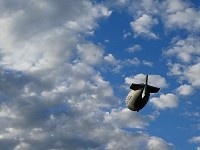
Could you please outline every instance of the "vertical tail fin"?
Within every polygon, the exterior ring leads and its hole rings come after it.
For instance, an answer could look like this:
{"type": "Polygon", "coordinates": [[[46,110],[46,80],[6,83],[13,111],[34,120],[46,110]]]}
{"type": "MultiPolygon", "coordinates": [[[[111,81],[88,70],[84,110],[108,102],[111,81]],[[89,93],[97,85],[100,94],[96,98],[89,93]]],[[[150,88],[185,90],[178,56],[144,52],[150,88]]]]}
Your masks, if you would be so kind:
{"type": "Polygon", "coordinates": [[[145,88],[144,87],[145,92],[148,91],[150,93],[156,93],[161,89],[153,86],[148,85],[148,75],[146,75],[145,88]]]}
{"type": "Polygon", "coordinates": [[[148,75],[146,75],[145,85],[142,93],[142,98],[146,95],[148,83],[148,75]]]}
{"type": "Polygon", "coordinates": [[[146,75],[145,85],[149,84],[148,83],[148,75],[146,75]]]}

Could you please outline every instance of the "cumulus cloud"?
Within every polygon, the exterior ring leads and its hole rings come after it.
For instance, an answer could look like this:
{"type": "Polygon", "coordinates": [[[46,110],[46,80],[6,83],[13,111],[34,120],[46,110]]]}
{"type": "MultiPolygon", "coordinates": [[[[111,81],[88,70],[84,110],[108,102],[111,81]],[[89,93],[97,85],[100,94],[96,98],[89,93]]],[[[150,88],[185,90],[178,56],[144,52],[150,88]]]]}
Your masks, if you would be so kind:
{"type": "Polygon", "coordinates": [[[112,113],[106,113],[105,116],[105,121],[107,122],[111,122],[116,126],[124,128],[126,127],[129,128],[143,128],[147,125],[149,124],[145,121],[145,118],[144,118],[137,113],[134,113],[127,108],[124,109],[120,109],[118,110],[114,109],[110,112],[112,113]],[[134,120],[132,119],[133,117],[134,119],[134,120]]]}
{"type": "Polygon", "coordinates": [[[155,137],[149,136],[149,135],[142,132],[138,132],[130,134],[126,134],[128,133],[121,130],[117,130],[114,132],[118,133],[115,135],[119,135],[115,137],[115,140],[112,140],[106,147],[106,149],[118,149],[116,150],[125,149],[133,149],[137,150],[142,149],[147,150],[151,149],[152,150],[156,150],[158,147],[158,145],[160,149],[161,147],[159,146],[163,146],[162,148],[166,149],[164,150],[172,149],[174,148],[173,144],[165,142],[163,139],[155,137]],[[119,138],[121,137],[120,135],[123,135],[123,138],[119,138]]]}
{"type": "Polygon", "coordinates": [[[160,95],[159,99],[158,97],[151,98],[150,101],[156,108],[161,109],[170,108],[174,108],[178,106],[178,97],[175,95],[170,93],[168,94],[165,95],[165,94],[160,95]]]}
{"type": "Polygon", "coordinates": [[[6,2],[2,1],[1,6],[4,11],[1,16],[0,26],[2,35],[0,36],[2,53],[2,59],[1,64],[6,65],[10,68],[21,70],[37,70],[53,68],[63,62],[70,59],[72,52],[73,47],[77,44],[79,38],[78,33],[84,33],[93,30],[97,25],[95,20],[101,17],[107,17],[112,13],[107,8],[101,5],[97,5],[93,7],[91,3],[87,1],[71,1],[65,4],[61,0],[60,2],[48,1],[41,2],[37,1],[33,2],[22,1],[17,3],[15,9],[6,2]],[[91,14],[93,15],[86,15],[91,14]]]}
{"type": "Polygon", "coordinates": [[[193,62],[197,61],[193,58],[193,56],[198,55],[200,55],[200,47],[199,49],[200,45],[199,38],[195,37],[189,37],[185,39],[174,39],[172,42],[172,43],[171,47],[167,49],[164,51],[164,55],[173,56],[175,56],[183,62],[186,63],[193,62]]]}
{"type": "Polygon", "coordinates": [[[134,2],[130,0],[118,0],[120,1],[116,0],[118,1],[111,1],[115,4],[113,5],[121,6],[122,8],[126,7],[130,14],[132,14],[134,16],[143,16],[141,15],[146,14],[155,15],[159,13],[159,9],[160,3],[158,1],[152,0],[147,1],[143,0],[135,0],[134,2]],[[123,3],[119,3],[122,1],[123,1],[123,3]]]}
{"type": "Polygon", "coordinates": [[[183,80],[187,80],[191,85],[195,87],[199,87],[200,85],[200,81],[198,76],[196,75],[200,72],[199,68],[200,64],[199,59],[200,52],[199,45],[200,47],[199,38],[194,36],[191,36],[185,39],[176,39],[172,41],[172,46],[171,44],[170,48],[166,49],[163,54],[169,57],[175,56],[176,57],[181,61],[179,62],[174,62],[176,63],[169,62],[168,65],[170,70],[169,74],[173,75],[177,75],[181,77],[183,80]]]}
{"type": "Polygon", "coordinates": [[[21,143],[14,148],[14,150],[22,150],[20,149],[27,150],[31,150],[32,149],[29,144],[23,142],[21,143]]]}
{"type": "Polygon", "coordinates": [[[200,13],[198,9],[194,8],[192,4],[191,3],[187,1],[177,0],[164,0],[166,1],[149,0],[148,2],[144,0],[136,0],[133,2],[129,0],[125,0],[121,1],[115,1],[111,3],[115,6],[117,6],[122,8],[126,7],[130,14],[137,18],[136,20],[131,22],[131,27],[132,27],[136,37],[141,35],[142,34],[146,34],[143,36],[145,36],[152,39],[158,39],[159,37],[155,33],[151,31],[152,27],[158,24],[158,20],[157,19],[153,19],[154,17],[152,16],[159,16],[164,25],[167,29],[173,30],[180,29],[184,29],[190,32],[199,32],[200,29],[199,24],[200,20],[199,13],[200,13]]]}
{"type": "Polygon", "coordinates": [[[130,0],[110,0],[112,1],[108,1],[107,3],[112,6],[118,7],[122,7],[127,5],[127,2],[128,4],[130,0]]]}
{"type": "Polygon", "coordinates": [[[195,86],[199,87],[200,85],[200,79],[197,74],[199,74],[200,72],[200,62],[196,63],[198,64],[190,65],[187,69],[186,68],[184,73],[187,78],[192,85],[195,86]]]}
{"type": "Polygon", "coordinates": [[[152,26],[159,24],[157,19],[153,19],[153,16],[159,16],[161,19],[164,25],[167,29],[173,30],[180,29],[184,29],[190,32],[199,32],[200,29],[199,24],[200,20],[199,13],[200,13],[198,9],[194,8],[192,4],[191,3],[187,1],[177,0],[164,0],[166,1],[149,0],[148,2],[144,0],[136,0],[133,2],[129,0],[121,0],[117,1],[112,1],[110,2],[114,5],[111,6],[116,6],[122,8],[126,7],[130,14],[137,18],[136,20],[131,22],[132,27],[136,37],[141,36],[142,32],[146,37],[154,39],[158,39],[160,37],[151,31],[152,26]]]}
{"type": "Polygon", "coordinates": [[[148,146],[149,150],[155,150],[164,149],[162,150],[174,149],[173,144],[169,143],[169,144],[164,141],[163,139],[155,137],[151,137],[149,141],[148,142],[148,146]]]}
{"type": "Polygon", "coordinates": [[[80,58],[81,56],[81,60],[85,63],[92,64],[96,64],[100,63],[101,60],[103,56],[103,52],[102,49],[96,46],[91,43],[87,44],[77,45],[77,48],[80,58]]]}
{"type": "Polygon", "coordinates": [[[199,22],[200,18],[199,15],[199,11],[194,8],[192,8],[190,4],[186,2],[179,0],[174,0],[176,1],[170,0],[166,0],[168,1],[163,2],[163,9],[165,9],[166,10],[164,14],[163,13],[164,22],[166,27],[171,29],[173,30],[178,28],[181,29],[185,29],[189,31],[199,31],[199,22]]]}
{"type": "Polygon", "coordinates": [[[106,141],[100,141],[97,145],[92,135],[88,135],[88,129],[93,130],[96,136],[100,134],[97,125],[99,121],[103,122],[104,112],[99,108],[107,108],[111,106],[117,106],[120,102],[114,95],[113,90],[108,82],[103,80],[97,71],[94,70],[93,66],[101,62],[103,55],[103,50],[91,43],[85,43],[81,34],[83,34],[94,29],[97,25],[97,19],[109,16],[111,12],[105,6],[98,4],[95,5],[88,1],[68,1],[68,3],[61,1],[57,2],[53,1],[22,1],[12,4],[7,1],[1,1],[1,9],[0,24],[2,33],[0,36],[1,42],[1,59],[2,57],[0,72],[1,79],[0,83],[1,93],[0,118],[1,122],[0,139],[1,148],[8,149],[62,149],[66,147],[73,149],[89,147],[94,148],[100,145],[107,145],[106,141]],[[78,140],[79,145],[72,142],[78,140]],[[85,133],[80,130],[76,132],[76,129],[82,129],[85,133]],[[83,139],[88,136],[90,138],[83,139]]]}
{"type": "Polygon", "coordinates": [[[133,46],[126,49],[126,51],[130,52],[130,53],[141,50],[142,49],[140,45],[137,44],[133,46]]]}
{"type": "Polygon", "coordinates": [[[117,73],[121,71],[123,68],[128,67],[134,65],[134,66],[138,66],[140,64],[140,60],[139,59],[135,57],[131,59],[123,59],[125,60],[115,58],[112,54],[107,54],[109,55],[104,56],[104,60],[105,64],[104,68],[107,64],[108,65],[106,69],[110,69],[108,70],[113,71],[117,73]]]}
{"type": "Polygon", "coordinates": [[[177,87],[177,92],[181,95],[187,96],[185,95],[191,95],[193,91],[193,90],[192,86],[184,84],[185,85],[181,85],[178,89],[177,87]]]}
{"type": "Polygon", "coordinates": [[[108,137],[114,140],[115,132],[108,129],[113,128],[112,122],[108,124],[104,122],[105,111],[101,111],[101,108],[107,108],[111,106],[118,105],[118,101],[114,95],[113,91],[108,82],[104,81],[100,75],[94,71],[91,66],[78,62],[74,64],[69,64],[65,67],[56,70],[56,74],[53,72],[49,72],[52,77],[46,81],[42,81],[39,77],[33,76],[34,77],[28,76],[27,78],[24,74],[13,72],[9,72],[1,71],[1,79],[0,83],[1,91],[1,97],[7,99],[1,104],[0,111],[0,116],[1,124],[0,137],[1,141],[0,145],[5,149],[62,149],[66,147],[73,149],[96,148],[109,144],[105,137],[110,130],[113,135],[108,137]],[[54,79],[56,83],[47,83],[54,79]],[[106,133],[102,127],[103,125],[105,127],[106,133]],[[103,138],[105,140],[98,140],[103,138]]]}
{"type": "Polygon", "coordinates": [[[104,56],[104,60],[109,63],[115,65],[117,64],[117,59],[111,54],[107,54],[109,55],[104,56]]]}
{"type": "Polygon", "coordinates": [[[176,75],[176,76],[184,74],[183,73],[183,71],[185,68],[186,67],[181,64],[177,63],[173,63],[169,61],[167,65],[168,65],[169,69],[168,75],[176,75]]]}
{"type": "Polygon", "coordinates": [[[173,0],[175,1],[169,0],[168,0],[164,2],[167,8],[166,12],[167,11],[169,13],[177,13],[175,12],[180,11],[184,10],[187,5],[187,3],[183,3],[183,1],[179,0],[173,0]]]}
{"type": "Polygon", "coordinates": [[[131,27],[134,32],[134,36],[136,37],[138,36],[142,36],[147,37],[152,39],[156,39],[159,37],[156,34],[151,31],[151,30],[153,26],[158,24],[158,20],[151,17],[151,16],[144,14],[142,16],[135,20],[130,23],[131,27]]]}
{"type": "Polygon", "coordinates": [[[153,67],[154,65],[154,63],[149,61],[143,60],[143,64],[146,66],[153,67]]]}
{"type": "Polygon", "coordinates": [[[194,143],[200,143],[200,136],[194,136],[196,137],[192,137],[189,141],[189,142],[194,143]]]}

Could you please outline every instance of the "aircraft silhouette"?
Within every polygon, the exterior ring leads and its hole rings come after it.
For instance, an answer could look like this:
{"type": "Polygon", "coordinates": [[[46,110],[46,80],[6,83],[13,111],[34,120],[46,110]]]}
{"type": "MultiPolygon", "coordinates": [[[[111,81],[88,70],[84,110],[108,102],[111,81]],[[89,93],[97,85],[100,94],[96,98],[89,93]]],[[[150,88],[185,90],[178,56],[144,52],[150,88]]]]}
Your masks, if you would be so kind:
{"type": "Polygon", "coordinates": [[[128,94],[126,98],[126,105],[129,109],[133,111],[137,111],[137,112],[143,108],[147,103],[149,99],[150,95],[150,93],[156,93],[161,89],[153,86],[148,85],[148,75],[146,75],[146,78],[145,83],[139,84],[132,83],[130,87],[131,91],[128,94]]]}

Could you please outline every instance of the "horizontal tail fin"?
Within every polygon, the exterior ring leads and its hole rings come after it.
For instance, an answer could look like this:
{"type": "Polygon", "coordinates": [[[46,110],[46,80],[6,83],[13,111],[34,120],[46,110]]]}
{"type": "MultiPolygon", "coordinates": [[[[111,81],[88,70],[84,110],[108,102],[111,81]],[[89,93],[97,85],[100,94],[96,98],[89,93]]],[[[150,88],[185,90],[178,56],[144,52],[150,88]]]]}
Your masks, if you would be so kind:
{"type": "Polygon", "coordinates": [[[161,89],[153,86],[147,85],[147,91],[150,93],[156,93],[161,89]]]}
{"type": "MultiPolygon", "coordinates": [[[[136,84],[132,83],[130,87],[130,89],[134,90],[138,90],[144,88],[145,84],[136,84]]],[[[150,93],[156,93],[161,89],[153,86],[147,85],[147,91],[150,93]]]]}
{"type": "Polygon", "coordinates": [[[130,87],[130,89],[134,90],[138,90],[142,88],[144,88],[145,85],[143,84],[136,84],[132,83],[130,87]]]}

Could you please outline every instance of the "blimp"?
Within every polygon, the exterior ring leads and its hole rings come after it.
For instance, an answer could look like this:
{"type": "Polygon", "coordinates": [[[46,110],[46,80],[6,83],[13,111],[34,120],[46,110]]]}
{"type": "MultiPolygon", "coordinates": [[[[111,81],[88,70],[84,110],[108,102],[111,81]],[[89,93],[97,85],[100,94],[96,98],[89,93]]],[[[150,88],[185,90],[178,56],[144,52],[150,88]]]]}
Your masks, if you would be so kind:
{"type": "Polygon", "coordinates": [[[150,93],[157,93],[160,89],[160,88],[149,85],[148,84],[148,75],[146,75],[146,78],[144,83],[138,84],[132,83],[130,87],[130,91],[127,96],[125,102],[126,100],[126,104],[127,108],[128,108],[133,111],[137,111],[137,112],[143,108],[147,103],[149,101],[150,93]]]}

